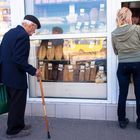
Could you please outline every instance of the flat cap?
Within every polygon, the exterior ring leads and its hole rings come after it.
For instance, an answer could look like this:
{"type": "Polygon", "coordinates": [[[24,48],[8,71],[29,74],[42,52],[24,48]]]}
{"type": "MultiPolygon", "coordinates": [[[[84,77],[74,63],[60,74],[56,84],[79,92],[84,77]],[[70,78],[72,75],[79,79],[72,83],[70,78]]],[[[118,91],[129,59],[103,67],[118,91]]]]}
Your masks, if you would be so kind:
{"type": "Polygon", "coordinates": [[[40,29],[41,27],[41,25],[39,21],[35,16],[31,15],[25,15],[24,20],[28,20],[31,21],[37,25],[37,29],[40,29]]]}

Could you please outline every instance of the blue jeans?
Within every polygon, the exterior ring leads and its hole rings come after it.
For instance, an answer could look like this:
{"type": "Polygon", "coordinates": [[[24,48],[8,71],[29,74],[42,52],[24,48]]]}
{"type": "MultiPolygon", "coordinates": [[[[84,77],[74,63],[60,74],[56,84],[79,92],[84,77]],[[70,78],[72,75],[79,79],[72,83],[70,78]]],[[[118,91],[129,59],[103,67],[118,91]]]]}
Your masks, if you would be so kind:
{"type": "Polygon", "coordinates": [[[117,72],[117,76],[119,84],[119,91],[118,108],[117,112],[118,116],[118,120],[124,120],[124,119],[126,115],[126,103],[128,92],[130,80],[130,76],[132,75],[133,77],[134,91],[136,99],[136,108],[137,118],[138,116],[137,121],[140,122],[140,62],[134,62],[130,63],[119,63],[117,72]]]}

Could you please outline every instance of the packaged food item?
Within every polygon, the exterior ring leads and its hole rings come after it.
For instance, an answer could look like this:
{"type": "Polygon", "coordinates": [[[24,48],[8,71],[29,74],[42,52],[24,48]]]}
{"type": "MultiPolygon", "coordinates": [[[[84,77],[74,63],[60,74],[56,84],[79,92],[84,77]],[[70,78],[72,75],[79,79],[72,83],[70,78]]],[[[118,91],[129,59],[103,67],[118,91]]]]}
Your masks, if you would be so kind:
{"type": "Polygon", "coordinates": [[[53,64],[53,68],[52,72],[53,70],[52,75],[52,79],[56,81],[57,79],[58,81],[58,64],[53,64]]]}
{"type": "Polygon", "coordinates": [[[64,67],[63,64],[59,64],[58,67],[58,81],[63,81],[63,71],[64,67]]]}
{"type": "Polygon", "coordinates": [[[53,66],[52,68],[52,63],[48,63],[48,80],[52,80],[52,72],[53,66]]]}
{"type": "Polygon", "coordinates": [[[39,68],[41,72],[41,78],[42,80],[46,80],[46,73],[45,75],[46,71],[46,64],[42,61],[40,61],[39,64],[39,68]]]}
{"type": "Polygon", "coordinates": [[[74,64],[73,67],[74,71],[73,78],[74,82],[78,82],[79,80],[79,65],[78,64],[74,64]]]}
{"type": "Polygon", "coordinates": [[[64,81],[73,81],[73,66],[71,65],[65,65],[64,67],[63,80],[64,81]]]}
{"type": "Polygon", "coordinates": [[[48,42],[47,53],[47,59],[49,60],[53,60],[54,58],[54,52],[55,50],[53,46],[52,47],[52,42],[50,41],[48,42]]]}
{"type": "Polygon", "coordinates": [[[80,65],[80,70],[79,77],[79,81],[84,81],[85,79],[85,65],[80,65]]]}
{"type": "Polygon", "coordinates": [[[90,67],[89,63],[86,63],[85,66],[85,81],[89,81],[90,79],[90,67]]]}
{"type": "Polygon", "coordinates": [[[97,66],[95,65],[95,61],[91,61],[90,68],[90,81],[95,82],[96,74],[97,66]]]}
{"type": "Polygon", "coordinates": [[[46,63],[45,74],[45,79],[48,80],[49,80],[48,73],[48,63],[46,63]]]}
{"type": "Polygon", "coordinates": [[[69,81],[69,75],[68,77],[69,72],[68,69],[68,65],[64,65],[64,70],[63,77],[63,81],[69,81]]]}
{"type": "Polygon", "coordinates": [[[107,79],[104,71],[104,67],[103,66],[99,66],[99,69],[96,76],[95,82],[98,83],[102,83],[106,82],[106,78],[107,79]]]}
{"type": "Polygon", "coordinates": [[[71,81],[72,83],[73,79],[73,65],[68,65],[68,77],[69,81],[71,81]]]}

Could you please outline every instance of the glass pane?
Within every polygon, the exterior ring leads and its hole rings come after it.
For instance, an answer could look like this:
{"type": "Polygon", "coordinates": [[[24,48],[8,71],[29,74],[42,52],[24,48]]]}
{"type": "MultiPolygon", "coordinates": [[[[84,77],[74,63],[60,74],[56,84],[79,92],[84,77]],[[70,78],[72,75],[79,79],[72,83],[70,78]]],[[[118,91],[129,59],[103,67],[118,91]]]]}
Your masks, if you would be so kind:
{"type": "Polygon", "coordinates": [[[102,32],[106,32],[106,19],[107,21],[106,14],[106,0],[35,0],[32,2],[32,6],[27,3],[29,3],[28,1],[30,0],[26,0],[27,4],[26,5],[26,13],[30,13],[36,15],[39,19],[41,23],[42,27],[39,33],[40,34],[51,34],[52,29],[55,25],[61,27],[66,34],[77,33],[85,33],[102,32]],[[31,8],[28,7],[33,7],[31,8]]]}
{"type": "MultiPolygon", "coordinates": [[[[42,73],[42,79],[44,86],[51,85],[52,82],[56,82],[60,84],[60,85],[58,85],[54,88],[56,91],[58,86],[62,91],[61,93],[58,88],[58,90],[55,94],[50,91],[45,95],[48,97],[60,97],[83,98],[106,98],[107,74],[107,53],[106,38],[79,38],[77,39],[61,39],[43,40],[39,40],[31,41],[31,45],[30,62],[32,64],[36,67],[40,68],[42,73]],[[69,92],[73,92],[70,94],[68,93],[62,94],[66,89],[64,88],[69,88],[69,92]],[[90,87],[83,93],[82,93],[86,87],[90,87]],[[86,82],[86,86],[79,86],[81,85],[85,85],[86,82]],[[97,93],[93,92],[95,91],[99,91],[97,93]],[[79,85],[75,85],[79,83],[81,83],[79,85]],[[68,87],[69,83],[71,85],[68,87]],[[79,90],[80,94],[76,92],[78,92],[79,90]],[[63,87],[61,87],[62,83],[63,87]],[[64,86],[63,84],[65,84],[65,87],[64,86]]],[[[39,93],[38,87],[38,81],[36,80],[32,77],[30,77],[31,91],[34,91],[34,88],[37,87],[36,91],[38,91],[37,94],[39,93]]],[[[35,97],[35,92],[33,92],[31,96],[35,97]]]]}
{"type": "Polygon", "coordinates": [[[0,36],[2,36],[5,32],[9,30],[11,25],[11,17],[10,4],[10,0],[0,0],[0,36]]]}

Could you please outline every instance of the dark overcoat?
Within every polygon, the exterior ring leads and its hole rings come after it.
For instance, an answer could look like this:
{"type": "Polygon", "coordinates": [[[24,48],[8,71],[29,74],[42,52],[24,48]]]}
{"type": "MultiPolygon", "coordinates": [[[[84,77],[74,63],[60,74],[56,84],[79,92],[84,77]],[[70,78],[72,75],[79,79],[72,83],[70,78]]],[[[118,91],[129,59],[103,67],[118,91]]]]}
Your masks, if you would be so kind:
{"type": "Polygon", "coordinates": [[[27,87],[27,77],[26,72],[31,75],[34,76],[36,72],[36,68],[35,68],[31,65],[28,62],[29,53],[30,49],[30,42],[28,33],[25,30],[22,26],[18,25],[17,27],[10,30],[4,35],[1,44],[1,52],[0,56],[1,66],[1,79],[3,83],[7,86],[17,89],[26,89],[27,87]]]}

